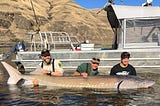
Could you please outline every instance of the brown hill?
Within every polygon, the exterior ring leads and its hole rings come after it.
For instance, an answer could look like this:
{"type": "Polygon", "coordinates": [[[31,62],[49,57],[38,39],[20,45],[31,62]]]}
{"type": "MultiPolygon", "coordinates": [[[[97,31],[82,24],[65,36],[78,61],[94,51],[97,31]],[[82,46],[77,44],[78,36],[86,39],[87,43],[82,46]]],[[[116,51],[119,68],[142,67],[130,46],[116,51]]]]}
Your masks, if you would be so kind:
{"type": "Polygon", "coordinates": [[[36,23],[33,11],[30,0],[1,0],[0,3],[0,39],[1,37],[0,42],[3,43],[16,41],[17,39],[21,39],[25,40],[26,36],[25,33],[29,31],[34,31],[39,26],[41,31],[64,31],[68,33],[72,36],[72,35],[77,36],[81,39],[80,40],[88,39],[91,41],[89,42],[98,43],[111,43],[112,41],[112,37],[113,33],[108,22],[106,16],[106,14],[103,10],[100,14],[96,14],[97,10],[99,9],[89,10],[86,9],[81,7],[71,0],[32,0],[38,24],[36,23]]]}

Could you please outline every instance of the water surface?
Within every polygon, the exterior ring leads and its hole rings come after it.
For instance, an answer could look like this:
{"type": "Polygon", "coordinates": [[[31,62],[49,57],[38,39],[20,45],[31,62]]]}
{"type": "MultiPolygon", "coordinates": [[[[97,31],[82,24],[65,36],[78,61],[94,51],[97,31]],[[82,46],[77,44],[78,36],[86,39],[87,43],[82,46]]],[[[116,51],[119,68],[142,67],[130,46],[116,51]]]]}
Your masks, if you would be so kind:
{"type": "Polygon", "coordinates": [[[159,92],[160,86],[160,74],[158,73],[139,73],[138,76],[149,79],[155,80],[156,84],[150,88],[146,89],[138,89],[124,90],[120,92],[118,92],[114,90],[110,90],[102,91],[86,89],[53,89],[55,88],[50,89],[44,86],[35,87],[29,86],[18,87],[15,85],[8,85],[6,84],[8,77],[7,73],[3,72],[0,72],[0,105],[3,106],[54,106],[127,106],[156,106],[160,106],[160,90],[159,92]]]}

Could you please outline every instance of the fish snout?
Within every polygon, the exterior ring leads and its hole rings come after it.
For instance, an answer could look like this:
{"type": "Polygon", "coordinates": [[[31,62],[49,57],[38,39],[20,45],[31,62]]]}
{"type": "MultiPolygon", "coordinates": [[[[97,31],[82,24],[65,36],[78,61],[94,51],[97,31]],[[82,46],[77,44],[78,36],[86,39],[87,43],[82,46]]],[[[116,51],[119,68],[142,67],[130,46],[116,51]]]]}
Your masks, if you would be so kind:
{"type": "Polygon", "coordinates": [[[149,87],[155,84],[155,81],[150,81],[149,84],[148,88],[149,87]]]}
{"type": "Polygon", "coordinates": [[[156,82],[151,80],[147,80],[141,85],[145,88],[148,88],[154,85],[155,83],[156,82]]]}

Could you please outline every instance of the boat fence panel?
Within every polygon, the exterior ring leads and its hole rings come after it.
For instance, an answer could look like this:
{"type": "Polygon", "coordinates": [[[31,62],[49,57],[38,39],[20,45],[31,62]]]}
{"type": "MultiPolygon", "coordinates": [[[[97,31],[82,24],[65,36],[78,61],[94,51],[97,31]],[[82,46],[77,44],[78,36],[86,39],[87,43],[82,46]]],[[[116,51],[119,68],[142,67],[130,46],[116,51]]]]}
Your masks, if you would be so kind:
{"type": "Polygon", "coordinates": [[[30,44],[31,51],[39,51],[43,49],[44,48],[51,50],[62,49],[68,49],[75,50],[74,47],[75,49],[75,45],[77,45],[81,42],[79,41],[77,36],[70,36],[68,33],[64,32],[40,32],[38,33],[34,33],[36,34],[29,33],[31,41],[30,44]]]}

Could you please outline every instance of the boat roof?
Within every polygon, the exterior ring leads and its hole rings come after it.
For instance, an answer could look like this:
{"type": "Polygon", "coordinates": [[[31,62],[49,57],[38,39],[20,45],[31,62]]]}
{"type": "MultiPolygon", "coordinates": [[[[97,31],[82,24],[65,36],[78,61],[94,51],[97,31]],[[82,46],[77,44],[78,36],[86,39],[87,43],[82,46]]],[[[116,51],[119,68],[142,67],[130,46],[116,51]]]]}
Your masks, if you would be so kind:
{"type": "Polygon", "coordinates": [[[155,17],[160,17],[160,7],[158,6],[149,6],[145,7],[141,6],[134,6],[118,5],[106,5],[105,8],[106,11],[109,12],[115,12],[112,14],[116,14],[114,15],[118,18],[116,19],[120,19],[135,18],[140,18],[155,17]]]}
{"type": "Polygon", "coordinates": [[[156,6],[150,6],[146,7],[140,6],[134,6],[118,5],[108,4],[104,6],[104,10],[107,12],[107,17],[109,21],[112,28],[116,28],[119,27],[119,20],[128,19],[141,19],[139,18],[146,19],[160,19],[160,7],[156,6]]]}

